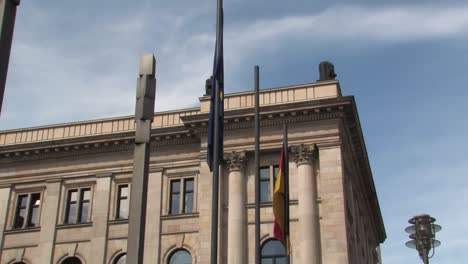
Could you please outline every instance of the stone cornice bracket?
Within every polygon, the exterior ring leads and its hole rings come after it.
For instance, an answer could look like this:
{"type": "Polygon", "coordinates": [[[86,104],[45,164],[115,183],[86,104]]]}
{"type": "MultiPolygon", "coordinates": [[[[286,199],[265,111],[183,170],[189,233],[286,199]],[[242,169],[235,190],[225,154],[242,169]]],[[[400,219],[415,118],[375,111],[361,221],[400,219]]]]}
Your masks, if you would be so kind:
{"type": "Polygon", "coordinates": [[[245,165],[247,160],[245,152],[239,152],[233,151],[230,153],[225,154],[225,159],[227,166],[229,172],[237,170],[241,170],[245,165]]]}
{"type": "Polygon", "coordinates": [[[303,164],[311,164],[313,160],[316,156],[316,146],[310,146],[303,144],[299,145],[292,148],[294,155],[294,159],[296,163],[297,167],[303,164]]]}

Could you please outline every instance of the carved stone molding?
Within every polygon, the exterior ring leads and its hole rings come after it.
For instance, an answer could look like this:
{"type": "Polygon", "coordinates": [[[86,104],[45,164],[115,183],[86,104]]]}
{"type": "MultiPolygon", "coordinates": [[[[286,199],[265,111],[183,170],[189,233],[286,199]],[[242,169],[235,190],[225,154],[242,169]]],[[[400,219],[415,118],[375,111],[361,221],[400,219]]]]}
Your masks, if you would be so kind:
{"type": "Polygon", "coordinates": [[[294,159],[296,163],[297,167],[303,164],[311,164],[313,159],[314,159],[316,147],[314,146],[310,146],[303,144],[300,145],[295,147],[293,147],[294,159]]]}
{"type": "Polygon", "coordinates": [[[239,152],[233,151],[233,152],[225,154],[225,159],[227,166],[229,172],[237,170],[241,170],[246,163],[247,160],[245,152],[239,152]]]}

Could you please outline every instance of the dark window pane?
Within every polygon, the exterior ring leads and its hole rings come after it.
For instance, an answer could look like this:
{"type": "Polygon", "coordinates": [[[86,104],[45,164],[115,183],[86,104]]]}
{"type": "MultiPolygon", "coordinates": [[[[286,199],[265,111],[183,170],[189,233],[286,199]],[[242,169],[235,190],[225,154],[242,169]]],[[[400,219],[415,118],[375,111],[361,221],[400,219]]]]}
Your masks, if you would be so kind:
{"type": "Polygon", "coordinates": [[[193,209],[193,196],[194,196],[193,192],[191,193],[187,193],[185,194],[185,198],[184,205],[185,205],[184,209],[184,213],[192,213],[193,209]]]}
{"type": "Polygon", "coordinates": [[[68,205],[68,208],[66,216],[66,223],[71,224],[76,223],[76,211],[77,207],[76,203],[73,203],[68,205]]]}
{"type": "Polygon", "coordinates": [[[82,262],[80,261],[81,260],[75,257],[69,257],[71,258],[67,258],[64,262],[63,260],[62,264],[82,264],[82,262]]]}
{"type": "Polygon", "coordinates": [[[260,189],[261,202],[266,202],[270,201],[270,182],[268,181],[262,181],[261,180],[260,185],[261,191],[260,189]]]}
{"type": "Polygon", "coordinates": [[[265,259],[267,258],[261,260],[261,264],[273,264],[273,260],[271,259],[265,259]]]}
{"type": "Polygon", "coordinates": [[[28,221],[27,225],[28,227],[35,226],[38,224],[39,208],[41,200],[40,199],[40,193],[33,193],[35,194],[31,194],[31,198],[30,203],[28,221]]]}
{"type": "Polygon", "coordinates": [[[262,253],[261,251],[262,256],[284,256],[285,254],[285,250],[281,242],[276,240],[269,240],[262,248],[262,253]]]}
{"type": "Polygon", "coordinates": [[[128,201],[127,199],[123,199],[121,200],[120,200],[118,216],[119,219],[128,219],[128,214],[129,206],[128,201]]]}
{"type": "Polygon", "coordinates": [[[38,224],[39,211],[39,207],[33,207],[30,213],[30,217],[29,215],[30,220],[29,221],[28,226],[37,226],[38,224]]]}
{"type": "Polygon", "coordinates": [[[274,184],[276,181],[276,179],[278,175],[279,169],[279,165],[274,165],[273,169],[274,173],[273,175],[274,179],[274,184]]]}
{"type": "Polygon", "coordinates": [[[21,228],[23,227],[26,215],[26,207],[27,203],[28,195],[22,195],[18,196],[17,206],[15,216],[15,221],[14,228],[21,228]]]}
{"type": "Polygon", "coordinates": [[[28,195],[20,195],[19,198],[19,206],[23,208],[26,208],[27,203],[28,195]]]}
{"type": "Polygon", "coordinates": [[[170,214],[179,214],[180,191],[180,180],[175,180],[171,181],[171,187],[170,206],[170,214]]]}
{"type": "Polygon", "coordinates": [[[189,192],[192,191],[193,193],[194,187],[194,180],[192,179],[186,179],[184,185],[185,183],[185,192],[189,192]]]}
{"type": "Polygon", "coordinates": [[[117,264],[126,264],[126,254],[122,255],[117,259],[116,260],[114,263],[117,264]]]}
{"type": "Polygon", "coordinates": [[[119,196],[122,197],[128,197],[128,185],[123,185],[119,186],[119,196]]]}
{"type": "Polygon", "coordinates": [[[262,167],[264,168],[260,168],[260,178],[262,179],[269,180],[270,178],[270,171],[269,167],[262,167]]]}
{"type": "Polygon", "coordinates": [[[31,195],[31,201],[30,205],[33,206],[39,206],[41,201],[40,199],[40,195],[39,193],[35,193],[31,195]]]}
{"type": "Polygon", "coordinates": [[[83,202],[81,205],[81,212],[79,217],[79,222],[82,223],[88,222],[89,206],[89,202],[83,202]]]}
{"type": "Polygon", "coordinates": [[[171,193],[179,193],[180,191],[180,180],[175,180],[171,181],[171,193]]]}
{"type": "Polygon", "coordinates": [[[172,194],[171,197],[170,204],[171,208],[170,210],[170,214],[178,214],[179,212],[179,203],[180,195],[178,194],[172,194]]]}
{"type": "Polygon", "coordinates": [[[19,209],[19,211],[17,212],[15,224],[15,228],[22,228],[25,220],[26,210],[27,209],[19,209]]]}
{"type": "Polygon", "coordinates": [[[81,192],[81,200],[84,201],[86,200],[87,201],[91,200],[90,199],[90,189],[82,189],[81,192]]]}
{"type": "Polygon", "coordinates": [[[77,190],[69,190],[69,198],[68,198],[70,202],[76,202],[77,200],[77,190]]]}
{"type": "Polygon", "coordinates": [[[192,259],[190,253],[184,250],[179,250],[172,254],[172,255],[169,260],[169,264],[192,264],[192,259]]]}
{"type": "Polygon", "coordinates": [[[286,257],[279,257],[275,259],[275,264],[287,264],[287,262],[286,257]]]}

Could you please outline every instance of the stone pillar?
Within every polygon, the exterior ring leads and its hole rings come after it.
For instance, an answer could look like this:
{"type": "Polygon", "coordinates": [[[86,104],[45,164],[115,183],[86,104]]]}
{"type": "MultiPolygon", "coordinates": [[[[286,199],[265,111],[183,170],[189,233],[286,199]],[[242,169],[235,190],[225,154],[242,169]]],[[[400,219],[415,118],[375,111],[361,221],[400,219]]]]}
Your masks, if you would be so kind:
{"type": "Polygon", "coordinates": [[[8,213],[11,188],[12,187],[8,184],[9,185],[1,185],[0,188],[0,259],[1,259],[3,244],[3,235],[5,228],[6,230],[7,217],[8,213]]]}
{"type": "Polygon", "coordinates": [[[199,223],[200,229],[198,239],[199,237],[199,251],[198,256],[197,263],[210,263],[211,236],[211,232],[212,196],[211,198],[212,190],[211,191],[212,183],[212,176],[205,158],[204,156],[200,161],[200,173],[198,179],[197,204],[199,205],[198,209],[199,213],[199,223]]]}
{"type": "Polygon", "coordinates": [[[102,264],[106,263],[105,261],[107,249],[107,244],[108,222],[110,198],[111,182],[112,173],[107,173],[105,174],[97,175],[97,180],[93,195],[94,196],[92,208],[93,236],[91,240],[91,246],[90,263],[102,264]]]}
{"type": "Polygon", "coordinates": [[[46,182],[46,189],[43,197],[41,197],[42,206],[41,213],[40,225],[41,229],[40,232],[39,251],[40,253],[35,260],[38,263],[52,263],[53,259],[53,254],[55,239],[55,230],[57,222],[58,217],[60,197],[61,191],[61,179],[53,179],[46,182]]]}
{"type": "Polygon", "coordinates": [[[248,243],[247,238],[247,213],[245,205],[246,203],[246,177],[243,171],[244,166],[246,161],[245,152],[237,153],[239,152],[233,152],[226,155],[226,161],[228,169],[229,192],[228,205],[228,264],[243,264],[247,263],[247,247],[248,243]]]}
{"type": "Polygon", "coordinates": [[[317,184],[312,161],[315,148],[303,144],[295,149],[295,161],[297,165],[298,205],[298,225],[299,235],[298,240],[301,257],[300,263],[321,264],[321,259],[320,232],[319,217],[317,201],[317,184]]]}
{"type": "Polygon", "coordinates": [[[161,239],[160,235],[161,227],[161,209],[163,197],[162,186],[162,182],[163,170],[159,169],[158,171],[149,173],[148,184],[148,200],[146,214],[146,220],[144,252],[144,263],[155,263],[160,257],[160,243],[161,239]]]}

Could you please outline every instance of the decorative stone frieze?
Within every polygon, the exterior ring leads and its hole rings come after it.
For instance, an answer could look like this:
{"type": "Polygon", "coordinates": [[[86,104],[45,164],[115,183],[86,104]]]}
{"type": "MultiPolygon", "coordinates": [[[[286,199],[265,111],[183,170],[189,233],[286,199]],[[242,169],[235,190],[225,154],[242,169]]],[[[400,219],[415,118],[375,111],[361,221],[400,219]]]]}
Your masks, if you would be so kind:
{"type": "Polygon", "coordinates": [[[225,154],[225,159],[228,169],[229,172],[236,170],[241,170],[245,164],[247,160],[245,152],[239,152],[233,151],[230,153],[225,154]]]}
{"type": "Polygon", "coordinates": [[[297,165],[298,166],[307,163],[307,164],[311,163],[314,157],[315,150],[315,146],[310,146],[303,144],[299,145],[301,146],[293,147],[294,156],[295,154],[294,159],[297,165]]]}

